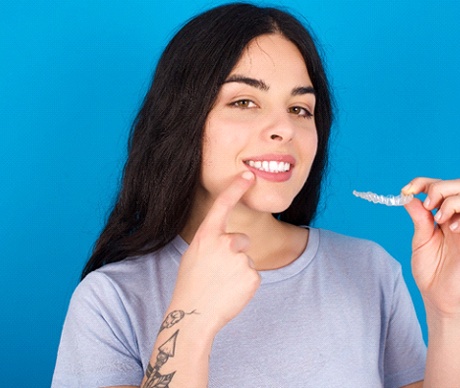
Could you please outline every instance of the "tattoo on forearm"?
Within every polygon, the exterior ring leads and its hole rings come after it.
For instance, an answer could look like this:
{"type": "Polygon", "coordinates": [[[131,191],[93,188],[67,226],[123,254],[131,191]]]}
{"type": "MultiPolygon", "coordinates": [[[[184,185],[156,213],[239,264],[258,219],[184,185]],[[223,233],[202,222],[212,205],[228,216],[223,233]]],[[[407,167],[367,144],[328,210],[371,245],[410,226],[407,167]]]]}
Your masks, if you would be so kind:
{"type": "Polygon", "coordinates": [[[189,313],[185,313],[184,311],[180,310],[175,310],[168,314],[167,316],[163,322],[159,331],[160,332],[165,329],[170,328],[183,319],[185,315],[199,314],[194,310],[189,313]]]}
{"type": "Polygon", "coordinates": [[[160,368],[167,362],[170,357],[174,357],[175,353],[176,343],[179,330],[177,330],[167,341],[158,348],[159,352],[157,356],[156,362],[153,368],[150,362],[147,368],[146,373],[147,381],[143,384],[142,388],[169,388],[169,384],[174,376],[176,371],[166,375],[161,375],[159,372],[160,368]]]}
{"type": "MultiPolygon", "coordinates": [[[[149,362],[146,372],[146,381],[141,388],[169,388],[169,384],[177,371],[164,375],[160,374],[160,368],[167,362],[170,357],[174,357],[175,353],[176,343],[179,330],[175,330],[177,331],[164,343],[158,348],[159,352],[154,366],[149,362]]],[[[187,315],[198,314],[195,309],[189,313],[187,313],[181,310],[174,310],[166,316],[160,328],[159,332],[172,327],[184,318],[187,315]]]]}

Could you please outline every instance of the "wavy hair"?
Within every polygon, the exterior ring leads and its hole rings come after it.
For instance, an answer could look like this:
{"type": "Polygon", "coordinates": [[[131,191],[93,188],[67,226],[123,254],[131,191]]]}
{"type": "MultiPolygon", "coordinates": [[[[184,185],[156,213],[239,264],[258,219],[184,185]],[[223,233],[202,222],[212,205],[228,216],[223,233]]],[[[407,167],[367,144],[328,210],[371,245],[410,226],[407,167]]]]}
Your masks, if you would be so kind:
{"type": "Polygon", "coordinates": [[[108,263],[120,261],[126,257],[140,255],[155,251],[170,242],[184,227],[190,214],[192,203],[200,177],[203,131],[208,114],[214,103],[220,88],[238,61],[244,49],[252,39],[265,34],[280,33],[295,44],[304,58],[316,95],[315,120],[318,136],[317,152],[307,181],[288,209],[275,216],[286,222],[297,225],[308,225],[314,217],[319,203],[322,181],[327,162],[328,142],[333,115],[330,90],[321,58],[311,33],[291,14],[276,8],[261,7],[246,3],[233,3],[214,8],[197,16],[184,25],[168,44],[159,61],[152,82],[131,130],[128,146],[128,157],[124,168],[121,186],[116,201],[105,226],[82,273],[82,279],[90,272],[108,263]]]}

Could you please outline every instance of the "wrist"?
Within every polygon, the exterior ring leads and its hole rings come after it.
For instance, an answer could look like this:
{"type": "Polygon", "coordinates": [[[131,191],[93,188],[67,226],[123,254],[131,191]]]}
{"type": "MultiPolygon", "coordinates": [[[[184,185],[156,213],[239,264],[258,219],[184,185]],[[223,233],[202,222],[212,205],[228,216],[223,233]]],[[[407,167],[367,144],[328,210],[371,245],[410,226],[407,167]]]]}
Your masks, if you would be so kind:
{"type": "Polygon", "coordinates": [[[457,314],[446,314],[436,311],[427,311],[428,335],[428,347],[426,368],[424,386],[429,387],[452,387],[456,386],[460,378],[460,370],[459,366],[460,358],[460,316],[457,314]]]}
{"type": "Polygon", "coordinates": [[[460,314],[455,313],[445,314],[438,311],[434,311],[427,309],[426,312],[427,321],[429,336],[431,338],[435,336],[441,338],[443,337],[448,338],[451,340],[460,340],[460,314]]]}
{"type": "Polygon", "coordinates": [[[208,314],[200,309],[189,307],[185,307],[189,303],[175,303],[173,302],[168,309],[164,318],[160,331],[169,328],[174,329],[174,327],[185,329],[190,334],[190,341],[196,340],[199,344],[208,343],[212,343],[216,334],[217,334],[220,328],[208,314]]]}

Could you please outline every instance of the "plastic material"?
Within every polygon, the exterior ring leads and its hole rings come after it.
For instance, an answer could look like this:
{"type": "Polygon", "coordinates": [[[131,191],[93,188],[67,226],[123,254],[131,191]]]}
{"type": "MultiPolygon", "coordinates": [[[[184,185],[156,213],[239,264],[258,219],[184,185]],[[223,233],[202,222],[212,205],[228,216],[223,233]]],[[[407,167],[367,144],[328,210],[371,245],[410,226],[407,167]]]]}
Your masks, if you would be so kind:
{"type": "Polygon", "coordinates": [[[380,195],[370,192],[359,192],[354,189],[353,194],[355,196],[377,204],[383,204],[389,206],[402,206],[410,202],[414,198],[413,194],[407,195],[402,194],[395,196],[391,195],[387,196],[380,195]]]}

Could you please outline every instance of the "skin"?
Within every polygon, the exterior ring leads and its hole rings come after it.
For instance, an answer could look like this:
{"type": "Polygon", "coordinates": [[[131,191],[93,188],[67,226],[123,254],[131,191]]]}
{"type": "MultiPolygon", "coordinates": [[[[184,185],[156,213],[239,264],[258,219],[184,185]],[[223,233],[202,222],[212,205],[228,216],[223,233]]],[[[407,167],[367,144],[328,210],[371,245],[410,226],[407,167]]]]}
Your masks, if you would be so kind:
{"type": "MultiPolygon", "coordinates": [[[[180,327],[177,355],[169,360],[161,371],[178,371],[173,380],[177,387],[184,386],[207,387],[209,357],[214,337],[228,322],[241,312],[254,295],[261,283],[257,270],[279,268],[295,260],[303,251],[307,243],[308,233],[306,229],[279,222],[271,214],[286,209],[307,179],[317,148],[316,127],[311,115],[314,111],[315,97],[311,90],[312,84],[302,57],[294,45],[279,35],[265,35],[254,40],[243,53],[242,57],[229,76],[228,81],[222,87],[215,104],[208,117],[204,133],[202,177],[189,222],[181,235],[191,245],[182,257],[177,281],[168,313],[174,310],[195,311],[199,312],[180,327]],[[295,159],[291,172],[283,182],[276,182],[275,172],[272,177],[251,170],[244,161],[262,156],[283,157],[295,159]],[[266,87],[255,87],[234,79],[260,79],[266,87]],[[298,94],[299,88],[310,92],[298,94]],[[197,340],[196,332],[201,334],[197,340]]],[[[172,335],[168,329],[159,334],[151,359],[151,366],[156,363],[159,347],[172,335]]],[[[145,378],[142,386],[148,386],[145,378]]]]}
{"type": "MultiPolygon", "coordinates": [[[[251,42],[228,78],[232,81],[224,84],[207,121],[203,146],[203,162],[200,186],[194,202],[192,214],[181,236],[190,244],[182,259],[174,293],[164,321],[173,322],[172,317],[182,317],[170,327],[159,332],[150,361],[151,368],[161,365],[155,372],[162,376],[175,372],[169,387],[206,387],[212,343],[216,334],[248,304],[261,284],[258,270],[280,268],[295,260],[304,250],[308,240],[308,232],[304,229],[283,223],[273,218],[271,214],[287,208],[306,180],[316,151],[316,129],[313,121],[306,112],[314,113],[314,93],[293,95],[293,89],[312,86],[304,61],[293,44],[278,35],[264,35],[251,42]],[[277,182],[248,167],[246,160],[267,154],[272,155],[288,155],[295,159],[295,165],[285,181],[277,182]],[[242,78],[264,81],[265,89],[241,82],[242,78]]],[[[414,222],[412,267],[415,279],[425,301],[430,337],[425,382],[417,382],[406,387],[454,387],[460,379],[460,227],[453,228],[460,220],[460,181],[442,181],[418,177],[402,190],[405,194],[427,192],[429,200],[423,204],[416,198],[405,207],[414,222]],[[435,208],[440,209],[438,219],[434,219],[430,211],[435,208]]],[[[152,386],[153,374],[147,373],[140,387],[152,386]]]]}
{"type": "Polygon", "coordinates": [[[206,216],[217,197],[236,177],[249,169],[245,161],[256,158],[269,159],[288,156],[295,159],[295,165],[291,170],[292,175],[286,182],[274,182],[255,173],[255,183],[231,212],[226,232],[243,233],[250,239],[248,254],[254,262],[257,269],[274,269],[288,264],[297,258],[305,248],[308,232],[304,229],[280,222],[273,218],[272,214],[286,209],[303,186],[308,176],[317,148],[317,133],[313,115],[315,104],[314,92],[293,95],[293,91],[301,87],[312,88],[312,84],[301,54],[292,43],[278,35],[266,35],[255,40],[244,52],[243,56],[231,73],[222,87],[215,104],[208,117],[204,135],[202,177],[190,220],[181,235],[188,243],[192,242],[196,231],[206,216]],[[263,81],[268,90],[264,90],[241,81],[237,77],[263,81]]]}
{"type": "Polygon", "coordinates": [[[414,234],[412,244],[412,272],[423,299],[427,316],[429,339],[425,380],[424,387],[453,387],[458,386],[460,379],[460,226],[460,179],[444,181],[438,179],[424,178],[416,178],[401,191],[406,194],[415,194],[424,193],[428,195],[423,203],[419,199],[415,199],[405,206],[414,223],[414,234]],[[436,216],[432,216],[432,211],[437,209],[436,216]]]}

